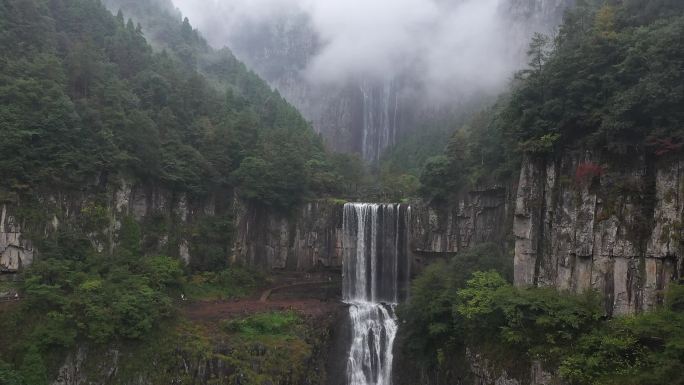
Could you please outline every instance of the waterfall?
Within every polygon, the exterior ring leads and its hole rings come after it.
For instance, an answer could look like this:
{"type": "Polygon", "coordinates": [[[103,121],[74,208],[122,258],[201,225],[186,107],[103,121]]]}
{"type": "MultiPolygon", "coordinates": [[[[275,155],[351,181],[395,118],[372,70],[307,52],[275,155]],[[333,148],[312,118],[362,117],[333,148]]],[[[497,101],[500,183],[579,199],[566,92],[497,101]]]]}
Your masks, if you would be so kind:
{"type": "Polygon", "coordinates": [[[379,83],[365,81],[360,84],[360,90],[363,103],[363,118],[362,122],[363,126],[362,139],[362,155],[365,160],[372,162],[378,162],[383,151],[394,144],[396,140],[396,133],[398,125],[397,118],[399,103],[399,98],[396,91],[395,82],[389,79],[379,83]]]}
{"type": "Polygon", "coordinates": [[[347,365],[347,385],[391,385],[392,353],[393,344],[397,329],[395,306],[407,296],[410,268],[407,247],[407,235],[410,211],[406,205],[386,204],[349,203],[344,206],[343,224],[344,270],[343,293],[344,299],[349,305],[352,334],[347,365]]]}

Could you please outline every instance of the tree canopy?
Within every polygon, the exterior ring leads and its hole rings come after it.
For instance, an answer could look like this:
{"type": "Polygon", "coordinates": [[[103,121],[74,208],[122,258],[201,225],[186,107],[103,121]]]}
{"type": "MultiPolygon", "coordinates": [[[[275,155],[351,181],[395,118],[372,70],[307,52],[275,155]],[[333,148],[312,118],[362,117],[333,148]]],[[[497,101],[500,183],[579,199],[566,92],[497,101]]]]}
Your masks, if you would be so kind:
{"type": "Polygon", "coordinates": [[[679,153],[684,145],[684,67],[684,5],[677,1],[599,1],[587,0],[568,11],[556,36],[535,35],[530,45],[528,67],[518,73],[509,90],[493,107],[480,113],[454,134],[443,158],[428,162],[423,175],[424,196],[430,197],[451,186],[433,184],[436,160],[442,164],[444,169],[453,169],[466,182],[462,186],[505,180],[515,174],[521,154],[551,156],[567,149],[589,149],[602,151],[614,159],[643,155],[658,157],[679,153]]]}
{"type": "Polygon", "coordinates": [[[0,189],[15,195],[28,194],[46,187],[77,190],[94,181],[105,182],[111,175],[124,175],[160,184],[179,191],[201,196],[220,188],[244,190],[244,197],[288,209],[309,194],[319,195],[336,193],[344,185],[309,183],[314,176],[304,168],[308,161],[315,159],[326,164],[332,163],[318,136],[294,108],[226,50],[213,51],[186,20],[178,21],[161,13],[155,20],[164,26],[155,36],[162,48],[155,50],[148,43],[141,27],[126,19],[123,13],[114,16],[97,0],[12,0],[3,2],[0,14],[0,43],[4,53],[0,61],[0,170],[4,177],[0,189]],[[258,179],[263,191],[255,195],[254,179],[258,179]],[[266,167],[258,170],[253,167],[255,160],[266,167]]]}

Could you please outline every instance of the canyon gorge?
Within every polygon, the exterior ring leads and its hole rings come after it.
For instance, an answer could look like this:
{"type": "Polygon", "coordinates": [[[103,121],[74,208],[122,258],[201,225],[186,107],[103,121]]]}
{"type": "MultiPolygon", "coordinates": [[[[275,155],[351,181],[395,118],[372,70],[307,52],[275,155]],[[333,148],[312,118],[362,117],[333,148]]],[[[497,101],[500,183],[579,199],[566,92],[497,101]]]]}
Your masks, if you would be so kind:
{"type": "Polygon", "coordinates": [[[302,0],[9,0],[0,4],[0,196],[0,385],[658,385],[682,382],[684,319],[684,134],[682,130],[684,6],[678,1],[468,0],[316,1],[302,0]]]}

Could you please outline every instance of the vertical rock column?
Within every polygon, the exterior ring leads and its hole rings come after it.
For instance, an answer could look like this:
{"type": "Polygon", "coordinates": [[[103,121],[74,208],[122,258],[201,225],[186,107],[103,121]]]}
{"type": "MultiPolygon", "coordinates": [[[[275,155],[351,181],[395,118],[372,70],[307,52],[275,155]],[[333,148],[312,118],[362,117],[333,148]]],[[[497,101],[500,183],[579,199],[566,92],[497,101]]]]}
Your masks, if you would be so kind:
{"type": "Polygon", "coordinates": [[[27,240],[23,239],[22,235],[21,226],[16,221],[15,217],[9,213],[6,205],[2,205],[0,213],[0,271],[7,272],[17,272],[23,267],[30,265],[33,260],[33,256],[34,252],[31,243],[27,240]]]}
{"type": "Polygon", "coordinates": [[[526,157],[522,164],[515,206],[513,225],[513,230],[515,238],[514,280],[515,286],[531,286],[537,283],[537,261],[540,251],[539,249],[543,235],[542,228],[542,215],[544,196],[545,169],[538,163],[526,157]]]}
{"type": "Polygon", "coordinates": [[[656,174],[656,186],[653,230],[647,244],[644,270],[645,274],[644,284],[643,305],[644,310],[650,310],[662,300],[662,292],[670,281],[678,279],[678,275],[682,274],[682,240],[683,228],[682,223],[684,216],[684,189],[682,185],[684,175],[684,165],[682,161],[678,161],[666,166],[658,168],[656,174]]]}

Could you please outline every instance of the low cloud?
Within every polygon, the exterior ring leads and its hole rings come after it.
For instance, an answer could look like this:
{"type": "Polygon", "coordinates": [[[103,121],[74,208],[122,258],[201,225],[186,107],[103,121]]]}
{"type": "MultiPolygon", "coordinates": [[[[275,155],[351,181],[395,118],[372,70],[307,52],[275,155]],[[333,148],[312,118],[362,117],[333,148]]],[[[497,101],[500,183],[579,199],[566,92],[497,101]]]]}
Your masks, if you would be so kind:
{"type": "Polygon", "coordinates": [[[213,46],[235,46],[245,32],[256,26],[263,28],[290,15],[306,15],[319,43],[317,50],[302,69],[304,78],[315,84],[340,84],[352,79],[365,79],[380,80],[409,75],[432,95],[468,94],[474,92],[497,92],[507,83],[513,72],[521,67],[525,48],[533,26],[516,24],[509,15],[511,0],[216,0],[174,0],[175,4],[208,39],[213,46]]]}

